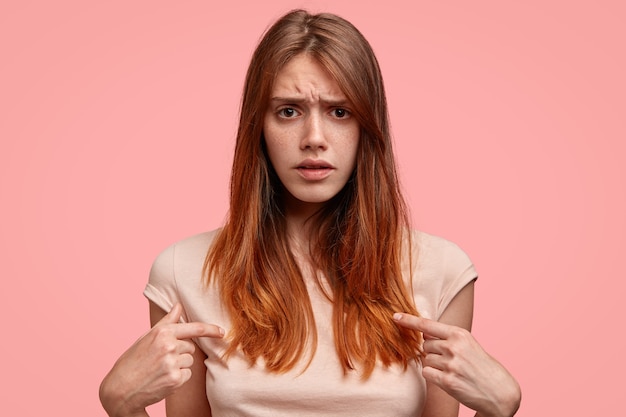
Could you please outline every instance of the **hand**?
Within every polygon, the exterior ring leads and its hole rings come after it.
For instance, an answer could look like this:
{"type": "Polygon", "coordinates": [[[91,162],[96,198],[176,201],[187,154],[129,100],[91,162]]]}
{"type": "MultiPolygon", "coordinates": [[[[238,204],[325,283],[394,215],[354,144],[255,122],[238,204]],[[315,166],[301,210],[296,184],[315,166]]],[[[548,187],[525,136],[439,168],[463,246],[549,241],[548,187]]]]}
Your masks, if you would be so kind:
{"type": "Polygon", "coordinates": [[[395,313],[394,320],[401,326],[422,332],[424,337],[424,356],[422,362],[423,367],[422,374],[427,381],[438,386],[461,403],[478,412],[480,416],[513,416],[519,408],[521,393],[518,383],[505,368],[485,351],[468,331],[459,327],[449,325],[403,313],[395,313]]]}
{"type": "Polygon", "coordinates": [[[110,416],[146,415],[144,411],[146,407],[159,401],[171,394],[191,378],[191,369],[195,345],[190,339],[196,337],[222,337],[225,331],[217,326],[201,323],[179,323],[183,308],[177,303],[151,330],[124,352],[104,379],[100,388],[100,398],[103,406],[110,416]]]}

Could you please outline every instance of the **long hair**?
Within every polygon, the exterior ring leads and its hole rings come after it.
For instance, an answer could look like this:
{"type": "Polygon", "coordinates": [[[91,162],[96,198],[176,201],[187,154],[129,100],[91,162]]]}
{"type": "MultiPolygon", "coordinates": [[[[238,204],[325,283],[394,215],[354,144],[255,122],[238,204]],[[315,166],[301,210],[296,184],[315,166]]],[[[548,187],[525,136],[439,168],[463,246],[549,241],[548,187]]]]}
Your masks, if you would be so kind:
{"type": "Polygon", "coordinates": [[[228,220],[216,237],[206,257],[204,269],[207,285],[213,280],[218,284],[221,298],[231,317],[232,326],[227,357],[239,348],[252,364],[262,358],[267,369],[274,372],[285,372],[294,368],[308,351],[311,359],[317,344],[314,316],[304,280],[288,243],[282,197],[283,188],[266,155],[263,123],[275,77],[284,65],[295,56],[305,53],[319,62],[336,81],[351,104],[351,111],[361,127],[355,171],[346,185],[312,220],[316,232],[310,248],[314,269],[322,273],[325,282],[318,282],[332,302],[334,337],[337,353],[345,372],[359,367],[364,378],[369,377],[378,359],[385,367],[397,362],[406,367],[409,361],[420,358],[421,337],[419,333],[402,329],[391,320],[395,311],[417,312],[402,274],[402,254],[411,254],[408,214],[399,187],[391,141],[386,100],[380,68],[368,42],[352,24],[333,14],[312,15],[302,10],[294,10],[284,16],[268,29],[253,54],[245,82],[230,185],[230,208],[228,220]]]}

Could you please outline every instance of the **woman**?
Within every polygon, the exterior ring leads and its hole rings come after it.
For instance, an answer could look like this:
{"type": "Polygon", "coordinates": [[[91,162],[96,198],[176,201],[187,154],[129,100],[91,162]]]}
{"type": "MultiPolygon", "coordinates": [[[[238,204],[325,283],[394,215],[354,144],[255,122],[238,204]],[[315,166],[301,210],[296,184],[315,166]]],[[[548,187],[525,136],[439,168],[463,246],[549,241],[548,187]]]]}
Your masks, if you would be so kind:
{"type": "Polygon", "coordinates": [[[379,67],[369,44],[352,24],[334,15],[293,11],[271,26],[253,55],[246,79],[232,172],[229,220],[222,229],[190,238],[169,247],[155,260],[145,292],[150,301],[152,330],[125,352],[102,382],[100,396],[110,416],[146,416],[145,407],[166,397],[167,415],[253,416],[320,415],[457,416],[459,401],[476,411],[479,416],[513,416],[520,403],[520,389],[511,375],[482,349],[469,333],[472,319],[475,270],[466,255],[454,244],[427,234],[410,231],[407,213],[399,190],[391,144],[385,95],[379,67]]]}

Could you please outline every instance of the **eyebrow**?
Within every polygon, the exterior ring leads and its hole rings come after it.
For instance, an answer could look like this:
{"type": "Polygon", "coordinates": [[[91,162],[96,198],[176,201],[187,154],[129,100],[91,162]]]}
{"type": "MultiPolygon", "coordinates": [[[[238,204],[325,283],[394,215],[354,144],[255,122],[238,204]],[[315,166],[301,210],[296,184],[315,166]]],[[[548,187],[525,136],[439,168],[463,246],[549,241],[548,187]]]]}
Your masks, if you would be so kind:
{"type": "MultiPolygon", "coordinates": [[[[285,97],[275,96],[270,99],[271,102],[286,103],[300,104],[309,101],[303,97],[285,97]]],[[[323,98],[319,100],[326,105],[333,106],[345,106],[350,102],[346,99],[339,99],[335,100],[331,99],[325,99],[323,98]]]]}

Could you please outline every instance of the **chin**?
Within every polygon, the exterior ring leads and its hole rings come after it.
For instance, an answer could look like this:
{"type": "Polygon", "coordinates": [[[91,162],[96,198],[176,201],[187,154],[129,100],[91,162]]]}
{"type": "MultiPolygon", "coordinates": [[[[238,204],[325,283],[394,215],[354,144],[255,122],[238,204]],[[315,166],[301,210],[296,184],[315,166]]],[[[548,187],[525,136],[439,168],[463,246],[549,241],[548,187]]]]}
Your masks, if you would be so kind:
{"type": "Polygon", "coordinates": [[[323,192],[311,192],[311,190],[294,190],[295,192],[288,190],[292,197],[296,200],[301,203],[307,204],[318,205],[326,203],[336,196],[338,192],[327,191],[323,192]]]}

